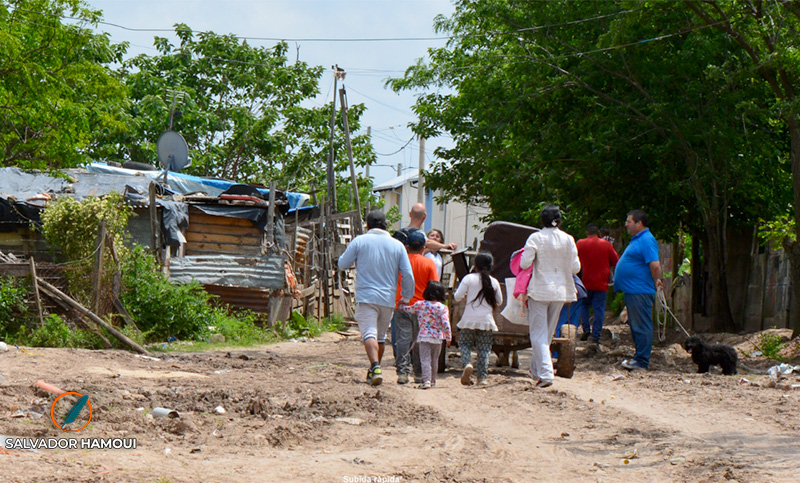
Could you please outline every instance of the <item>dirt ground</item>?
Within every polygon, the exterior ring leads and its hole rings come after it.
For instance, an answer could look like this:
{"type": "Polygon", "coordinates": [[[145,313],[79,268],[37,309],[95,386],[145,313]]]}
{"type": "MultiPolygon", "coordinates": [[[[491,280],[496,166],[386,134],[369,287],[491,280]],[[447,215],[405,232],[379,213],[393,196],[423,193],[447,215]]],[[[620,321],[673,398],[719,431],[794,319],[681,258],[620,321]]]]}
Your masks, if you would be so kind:
{"type": "MultiPolygon", "coordinates": [[[[776,363],[765,358],[742,355],[740,360],[754,373],[741,369],[739,376],[722,376],[717,368],[701,376],[670,330],[668,341],[655,346],[650,372],[627,373],[618,363],[632,352],[628,327],[613,324],[599,351],[579,341],[575,375],[570,379],[557,378],[552,388],[534,389],[527,375],[528,351],[521,352],[519,369],[491,366],[489,387],[463,387],[459,381],[461,363],[455,347],[448,353],[448,368],[431,391],[397,385],[390,350],[384,362],[385,384],[376,388],[365,384],[366,359],[356,331],[243,350],[158,354],[155,361],[128,352],[13,348],[0,354],[0,434],[8,438],[136,438],[136,449],[0,449],[0,481],[29,482],[368,482],[443,482],[618,481],[767,482],[798,481],[800,451],[800,378],[796,373],[774,379],[763,371],[776,363]],[[54,426],[48,413],[55,396],[33,388],[40,379],[63,389],[88,395],[93,409],[90,425],[78,433],[65,433],[54,426]],[[178,410],[179,418],[152,418],[154,406],[178,410]]],[[[750,354],[759,335],[713,337],[750,354]]],[[[797,364],[798,343],[792,340],[784,351],[797,364]]]]}

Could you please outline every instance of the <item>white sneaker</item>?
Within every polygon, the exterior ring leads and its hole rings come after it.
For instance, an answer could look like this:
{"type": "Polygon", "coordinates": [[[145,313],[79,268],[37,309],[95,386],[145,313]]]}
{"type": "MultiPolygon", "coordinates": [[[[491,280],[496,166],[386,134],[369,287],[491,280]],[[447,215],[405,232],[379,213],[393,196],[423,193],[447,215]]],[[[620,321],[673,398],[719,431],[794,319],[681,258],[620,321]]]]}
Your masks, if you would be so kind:
{"type": "Polygon", "coordinates": [[[472,364],[468,364],[464,367],[461,378],[461,384],[467,386],[473,385],[471,378],[474,370],[472,364]]]}

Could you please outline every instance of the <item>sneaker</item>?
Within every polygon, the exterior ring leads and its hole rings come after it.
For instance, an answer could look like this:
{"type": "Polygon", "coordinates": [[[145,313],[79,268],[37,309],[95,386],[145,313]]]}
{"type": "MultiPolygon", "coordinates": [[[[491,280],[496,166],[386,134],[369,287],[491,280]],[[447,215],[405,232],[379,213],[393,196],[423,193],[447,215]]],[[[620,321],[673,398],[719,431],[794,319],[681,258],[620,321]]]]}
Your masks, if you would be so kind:
{"type": "Polygon", "coordinates": [[[432,389],[434,387],[436,387],[436,381],[431,381],[431,385],[432,389]]]}
{"type": "Polygon", "coordinates": [[[487,378],[483,378],[479,377],[477,380],[477,385],[480,386],[488,386],[489,384],[487,378]]]}
{"type": "Polygon", "coordinates": [[[431,382],[425,381],[427,382],[423,382],[419,387],[419,389],[426,390],[426,389],[430,389],[432,386],[431,382]]]}
{"type": "Polygon", "coordinates": [[[583,332],[579,339],[582,341],[587,341],[589,338],[591,334],[590,332],[583,332]]]}
{"type": "Polygon", "coordinates": [[[552,386],[553,382],[554,381],[539,380],[534,387],[537,388],[541,389],[546,388],[552,386]]]}
{"type": "Polygon", "coordinates": [[[461,379],[461,384],[467,386],[474,384],[471,379],[474,370],[472,364],[468,364],[464,367],[460,381],[461,379]]]}
{"type": "Polygon", "coordinates": [[[422,376],[415,376],[414,378],[414,382],[418,384],[422,383],[423,381],[421,377],[422,376]]]}
{"type": "Polygon", "coordinates": [[[592,342],[595,344],[600,344],[600,339],[598,338],[592,338],[592,342]]]}
{"type": "Polygon", "coordinates": [[[621,364],[622,367],[629,370],[646,370],[647,368],[643,366],[639,363],[634,360],[623,360],[621,364]]]}
{"type": "Polygon", "coordinates": [[[397,384],[404,385],[410,384],[409,383],[409,376],[406,374],[400,374],[399,376],[398,374],[397,384]]]}
{"type": "Polygon", "coordinates": [[[377,386],[381,384],[383,379],[382,375],[382,371],[379,365],[369,370],[367,379],[369,384],[373,386],[377,386]]]}

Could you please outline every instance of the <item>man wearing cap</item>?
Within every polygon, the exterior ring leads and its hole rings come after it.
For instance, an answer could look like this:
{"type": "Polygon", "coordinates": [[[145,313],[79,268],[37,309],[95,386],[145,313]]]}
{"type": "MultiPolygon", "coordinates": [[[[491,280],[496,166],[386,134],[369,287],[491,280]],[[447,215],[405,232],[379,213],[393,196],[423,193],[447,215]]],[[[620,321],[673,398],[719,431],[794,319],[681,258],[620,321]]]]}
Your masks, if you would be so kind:
{"type": "Polygon", "coordinates": [[[359,327],[370,364],[370,368],[367,375],[367,382],[375,386],[382,383],[383,377],[380,365],[384,351],[386,334],[392,319],[398,286],[401,290],[399,296],[401,301],[408,302],[414,295],[414,279],[412,269],[403,244],[392,238],[388,231],[385,216],[381,211],[376,210],[369,213],[366,218],[368,232],[353,239],[338,261],[338,268],[346,269],[356,266],[356,298],[355,319],[359,327]],[[398,276],[402,275],[399,286],[398,276]]]}
{"type": "MultiPolygon", "coordinates": [[[[402,310],[400,306],[405,304],[398,295],[396,302],[397,306],[392,323],[392,342],[398,379],[398,384],[408,384],[412,365],[412,346],[417,336],[419,329],[417,318],[415,314],[402,310]]],[[[424,299],[423,294],[430,281],[439,281],[438,270],[434,261],[424,256],[423,253],[428,239],[420,229],[409,233],[406,239],[407,243],[408,257],[413,273],[414,285],[414,295],[406,304],[412,304],[424,299]]],[[[422,376],[418,355],[413,358],[414,373],[422,376]]],[[[405,275],[400,278],[402,283],[405,275]]]]}

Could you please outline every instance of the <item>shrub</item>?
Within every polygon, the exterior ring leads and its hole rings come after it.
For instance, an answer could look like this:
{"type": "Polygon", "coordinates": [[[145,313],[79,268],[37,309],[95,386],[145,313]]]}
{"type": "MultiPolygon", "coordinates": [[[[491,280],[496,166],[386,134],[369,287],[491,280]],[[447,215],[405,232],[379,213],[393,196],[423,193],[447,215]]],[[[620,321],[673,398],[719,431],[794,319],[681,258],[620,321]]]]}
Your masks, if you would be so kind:
{"type": "Polygon", "coordinates": [[[39,347],[68,347],[101,348],[101,340],[97,335],[87,330],[71,328],[64,323],[60,316],[53,314],[49,314],[45,320],[44,325],[38,327],[32,330],[32,331],[24,326],[20,327],[19,331],[13,336],[13,340],[17,344],[39,347]]]}
{"type": "Polygon", "coordinates": [[[784,347],[785,343],[780,335],[768,332],[763,332],[760,336],[759,342],[756,346],[757,350],[760,350],[765,357],[781,362],[786,362],[786,358],[779,355],[780,350],[784,347]]]}
{"type": "MultiPolygon", "coordinates": [[[[112,241],[118,258],[123,256],[126,250],[123,244],[123,238],[129,219],[133,212],[131,207],[120,194],[113,192],[103,198],[89,197],[81,201],[66,197],[60,198],[48,205],[42,214],[42,234],[49,244],[60,247],[63,258],[73,264],[70,270],[66,271],[71,295],[86,305],[90,304],[92,289],[92,275],[94,264],[94,254],[97,248],[97,238],[99,223],[104,222],[106,230],[112,241]]],[[[104,283],[111,284],[111,275],[117,266],[108,252],[103,260],[104,272],[108,276],[104,283]]]]}
{"type": "Polygon", "coordinates": [[[26,296],[29,292],[29,288],[19,279],[8,277],[0,277],[0,338],[8,338],[29,320],[30,314],[25,301],[26,296]]]}
{"type": "Polygon", "coordinates": [[[314,319],[307,319],[301,314],[293,311],[290,317],[286,322],[276,324],[275,331],[281,338],[290,339],[301,337],[315,337],[327,331],[340,330],[344,328],[344,322],[342,317],[338,314],[334,314],[329,318],[318,321],[314,319]]]}
{"type": "Polygon", "coordinates": [[[213,326],[215,321],[213,308],[210,303],[213,296],[205,291],[199,283],[179,284],[172,284],[158,268],[155,257],[138,246],[125,256],[121,267],[124,289],[121,295],[121,300],[142,331],[146,341],[166,340],[171,336],[180,339],[198,339],[206,338],[208,334],[208,326],[213,326]]]}

